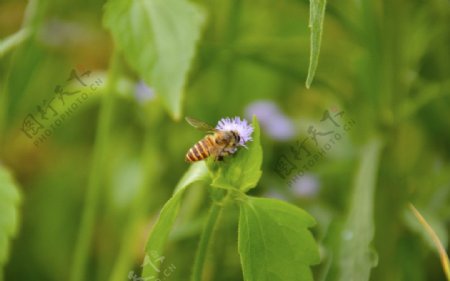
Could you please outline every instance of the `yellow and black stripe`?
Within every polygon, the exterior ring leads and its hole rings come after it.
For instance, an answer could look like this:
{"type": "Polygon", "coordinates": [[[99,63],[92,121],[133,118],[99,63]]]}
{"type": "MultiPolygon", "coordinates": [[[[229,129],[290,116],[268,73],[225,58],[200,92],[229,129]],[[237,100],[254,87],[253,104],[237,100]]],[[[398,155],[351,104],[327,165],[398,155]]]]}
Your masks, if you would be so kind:
{"type": "Polygon", "coordinates": [[[207,158],[210,154],[209,146],[211,148],[214,144],[214,140],[211,139],[211,136],[207,136],[198,142],[192,147],[191,147],[186,155],[185,160],[187,162],[194,162],[202,160],[207,158]]]}

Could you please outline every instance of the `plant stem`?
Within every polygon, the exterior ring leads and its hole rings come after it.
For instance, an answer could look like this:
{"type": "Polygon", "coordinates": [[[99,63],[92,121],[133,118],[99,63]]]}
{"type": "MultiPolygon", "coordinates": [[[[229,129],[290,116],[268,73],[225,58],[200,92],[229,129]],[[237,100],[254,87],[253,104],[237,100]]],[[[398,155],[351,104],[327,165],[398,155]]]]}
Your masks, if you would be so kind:
{"type": "Polygon", "coordinates": [[[128,218],[128,222],[126,226],[118,255],[109,278],[110,281],[122,281],[132,266],[134,250],[139,242],[139,237],[140,225],[142,225],[149,202],[149,195],[152,190],[151,186],[156,182],[158,177],[162,173],[155,167],[160,159],[159,148],[159,140],[154,137],[162,114],[161,110],[154,110],[150,118],[149,124],[146,128],[143,144],[142,159],[142,164],[143,178],[140,187],[139,192],[133,202],[128,218]]]}
{"type": "Polygon", "coordinates": [[[4,149],[5,145],[4,143],[5,141],[4,137],[6,134],[6,122],[8,111],[7,113],[8,107],[8,102],[7,84],[6,82],[2,83],[3,81],[1,76],[0,78],[0,130],[0,158],[3,154],[4,149]]]}
{"type": "MultiPolygon", "coordinates": [[[[0,41],[0,60],[7,53],[12,50],[19,45],[28,38],[32,34],[28,28],[22,28],[22,29],[0,41]]],[[[7,102],[8,104],[7,87],[7,78],[10,74],[9,73],[0,78],[0,135],[2,136],[6,135],[4,131],[6,126],[5,126],[8,113],[8,109],[7,102]],[[6,82],[2,83],[1,78],[4,78],[6,82]]],[[[4,146],[2,142],[5,140],[0,140],[0,144],[3,149],[4,146]]]]}
{"type": "Polygon", "coordinates": [[[197,252],[192,275],[191,281],[201,281],[206,257],[211,241],[215,226],[216,226],[221,213],[223,209],[223,204],[213,203],[211,207],[207,221],[205,226],[202,232],[199,245],[197,252]]]}
{"type": "Polygon", "coordinates": [[[80,281],[85,280],[86,265],[88,260],[90,244],[94,226],[100,194],[103,174],[107,156],[109,149],[109,132],[112,124],[114,103],[113,91],[114,91],[119,69],[118,64],[118,54],[116,50],[112,56],[107,80],[107,84],[101,100],[101,105],[98,120],[98,125],[95,140],[92,163],[85,201],[85,204],[81,220],[81,224],[79,229],[78,238],[74,254],[70,279],[72,281],[80,281]]]}
{"type": "Polygon", "coordinates": [[[383,143],[378,137],[371,137],[360,153],[361,157],[358,169],[355,175],[354,184],[353,197],[350,204],[350,210],[344,226],[344,231],[341,239],[339,263],[340,263],[340,280],[369,280],[371,269],[378,263],[375,254],[370,256],[370,248],[374,235],[375,228],[374,226],[373,209],[374,195],[377,182],[377,178],[381,153],[382,153],[383,143]]]}
{"type": "Polygon", "coordinates": [[[0,58],[1,58],[7,53],[11,50],[12,50],[19,45],[28,38],[31,34],[30,30],[27,28],[23,28],[21,29],[15,33],[0,41],[0,58]]]}

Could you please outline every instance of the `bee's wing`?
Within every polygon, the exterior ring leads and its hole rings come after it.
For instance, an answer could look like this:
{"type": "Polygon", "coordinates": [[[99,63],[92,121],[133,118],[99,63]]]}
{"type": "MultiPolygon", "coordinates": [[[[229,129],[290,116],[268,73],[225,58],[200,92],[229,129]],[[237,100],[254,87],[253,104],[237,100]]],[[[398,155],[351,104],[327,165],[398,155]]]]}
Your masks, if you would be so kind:
{"type": "Polygon", "coordinates": [[[208,124],[204,122],[190,117],[185,117],[186,121],[192,126],[200,130],[208,131],[213,132],[214,132],[217,130],[208,124]]]}

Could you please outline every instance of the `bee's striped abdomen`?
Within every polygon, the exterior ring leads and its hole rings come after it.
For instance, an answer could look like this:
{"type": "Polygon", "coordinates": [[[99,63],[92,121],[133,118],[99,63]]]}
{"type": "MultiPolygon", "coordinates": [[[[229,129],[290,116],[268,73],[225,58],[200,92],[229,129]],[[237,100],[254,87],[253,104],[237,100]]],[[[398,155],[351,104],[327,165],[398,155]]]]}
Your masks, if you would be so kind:
{"type": "Polygon", "coordinates": [[[213,140],[210,139],[210,136],[207,136],[198,142],[192,147],[191,147],[187,153],[185,158],[186,162],[193,162],[202,160],[206,158],[210,155],[209,148],[213,144],[213,140]]]}

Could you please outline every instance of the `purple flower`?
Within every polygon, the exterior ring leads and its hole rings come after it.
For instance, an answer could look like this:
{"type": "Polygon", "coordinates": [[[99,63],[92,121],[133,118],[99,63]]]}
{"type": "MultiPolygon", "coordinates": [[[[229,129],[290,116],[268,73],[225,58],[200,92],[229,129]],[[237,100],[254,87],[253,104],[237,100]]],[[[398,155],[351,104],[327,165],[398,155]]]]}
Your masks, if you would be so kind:
{"type": "Polygon", "coordinates": [[[282,113],[277,104],[271,101],[260,100],[253,103],[248,106],[246,110],[246,116],[251,116],[256,115],[261,124],[262,129],[271,137],[276,140],[288,140],[295,136],[295,127],[292,121],[282,113]]]}
{"type": "Polygon", "coordinates": [[[302,176],[296,176],[292,184],[292,190],[295,195],[299,197],[304,197],[309,198],[314,197],[318,194],[320,184],[319,181],[315,175],[311,174],[306,174],[302,176]]]}
{"type": "Polygon", "coordinates": [[[142,81],[139,81],[135,86],[135,96],[139,103],[145,103],[151,100],[153,100],[155,96],[154,92],[152,88],[148,87],[146,83],[142,81]]]}
{"type": "Polygon", "coordinates": [[[252,125],[249,124],[246,119],[241,120],[240,117],[231,118],[231,119],[227,117],[228,118],[222,118],[218,123],[216,127],[217,130],[224,131],[235,131],[239,134],[240,140],[239,145],[245,147],[245,143],[252,140],[251,134],[252,134],[254,129],[253,129],[252,125]]]}

